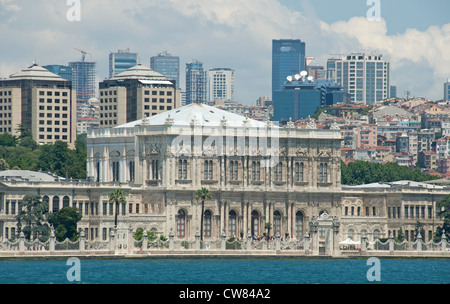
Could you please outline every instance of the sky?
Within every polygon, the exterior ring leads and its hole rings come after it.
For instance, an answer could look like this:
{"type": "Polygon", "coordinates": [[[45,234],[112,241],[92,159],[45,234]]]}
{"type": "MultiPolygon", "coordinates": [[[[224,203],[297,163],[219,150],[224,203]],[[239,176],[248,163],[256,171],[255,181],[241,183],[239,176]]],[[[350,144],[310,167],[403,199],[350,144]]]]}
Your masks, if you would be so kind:
{"type": "Polygon", "coordinates": [[[42,1],[21,0],[0,0],[0,77],[4,78],[29,66],[34,62],[40,65],[63,64],[81,59],[81,53],[73,48],[83,49],[88,53],[86,60],[97,62],[97,78],[99,82],[108,77],[108,57],[110,52],[128,48],[133,52],[139,53],[141,64],[149,66],[151,57],[165,50],[175,56],[180,56],[180,86],[185,89],[185,64],[194,58],[201,61],[206,69],[222,67],[231,68],[235,70],[235,100],[244,104],[254,105],[258,96],[271,96],[271,63],[272,39],[300,39],[306,43],[306,55],[314,57],[319,64],[326,66],[326,60],[336,54],[355,52],[378,52],[391,62],[391,84],[397,86],[397,95],[404,98],[406,90],[413,96],[436,100],[443,99],[443,84],[450,76],[450,1],[446,0],[211,0],[51,0],[42,1]],[[66,13],[76,7],[78,1],[80,9],[80,21],[69,21],[66,13]],[[379,20],[369,20],[368,11],[379,6],[379,20]]]}

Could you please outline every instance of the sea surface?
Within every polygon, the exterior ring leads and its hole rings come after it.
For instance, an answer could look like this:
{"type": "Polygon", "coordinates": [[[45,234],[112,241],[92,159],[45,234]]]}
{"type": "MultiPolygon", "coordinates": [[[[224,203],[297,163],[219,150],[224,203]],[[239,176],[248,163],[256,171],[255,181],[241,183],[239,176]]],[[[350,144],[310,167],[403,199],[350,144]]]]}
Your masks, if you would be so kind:
{"type": "Polygon", "coordinates": [[[81,259],[69,260],[65,259],[51,260],[0,260],[0,284],[165,284],[450,284],[450,259],[381,259],[373,261],[366,259],[323,259],[291,258],[243,258],[239,259],[231,258],[211,258],[187,259],[183,258],[149,259],[81,259]]]}

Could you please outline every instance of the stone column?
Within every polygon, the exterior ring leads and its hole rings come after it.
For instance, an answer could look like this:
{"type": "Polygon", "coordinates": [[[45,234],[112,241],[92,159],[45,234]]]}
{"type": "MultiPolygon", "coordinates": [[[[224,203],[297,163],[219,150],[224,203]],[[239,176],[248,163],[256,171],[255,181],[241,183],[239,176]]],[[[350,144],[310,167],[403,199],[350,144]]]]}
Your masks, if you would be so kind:
{"type": "Polygon", "coordinates": [[[307,232],[304,237],[304,249],[306,254],[310,254],[311,253],[310,250],[310,236],[308,232],[307,232]]]}
{"type": "Polygon", "coordinates": [[[109,240],[109,250],[115,250],[115,229],[111,229],[110,231],[109,240]]]}
{"type": "Polygon", "coordinates": [[[85,230],[81,230],[80,237],[79,246],[79,250],[82,252],[84,252],[86,247],[86,237],[84,231],[85,230]]]}
{"type": "Polygon", "coordinates": [[[25,250],[25,237],[23,232],[21,232],[19,236],[19,252],[24,252],[25,250]]]}
{"type": "Polygon", "coordinates": [[[148,248],[148,236],[145,230],[144,230],[142,242],[142,250],[147,250],[148,248]]]}
{"type": "Polygon", "coordinates": [[[394,240],[392,230],[391,233],[390,232],[388,243],[389,241],[389,250],[392,254],[394,251],[394,240]]]}
{"type": "Polygon", "coordinates": [[[445,252],[447,247],[447,240],[446,235],[444,229],[441,237],[441,251],[445,252]]]}
{"type": "Polygon", "coordinates": [[[276,238],[276,242],[275,246],[277,252],[278,251],[281,249],[281,238],[278,232],[276,238]]]}
{"type": "Polygon", "coordinates": [[[225,216],[225,212],[224,201],[219,201],[219,205],[220,219],[220,231],[222,231],[222,234],[225,230],[225,222],[224,224],[225,216]]]}
{"type": "Polygon", "coordinates": [[[53,227],[52,226],[49,240],[49,250],[50,252],[54,252],[55,250],[55,235],[53,227]]]}
{"type": "Polygon", "coordinates": [[[417,246],[416,250],[420,252],[422,251],[422,237],[420,233],[420,231],[417,236],[417,246]]]}
{"type": "Polygon", "coordinates": [[[174,250],[174,235],[172,231],[172,230],[171,228],[169,235],[169,250],[172,251],[174,250]]]}
{"type": "Polygon", "coordinates": [[[201,249],[201,244],[200,235],[198,231],[197,231],[195,235],[195,240],[194,249],[199,250],[201,249]]]}

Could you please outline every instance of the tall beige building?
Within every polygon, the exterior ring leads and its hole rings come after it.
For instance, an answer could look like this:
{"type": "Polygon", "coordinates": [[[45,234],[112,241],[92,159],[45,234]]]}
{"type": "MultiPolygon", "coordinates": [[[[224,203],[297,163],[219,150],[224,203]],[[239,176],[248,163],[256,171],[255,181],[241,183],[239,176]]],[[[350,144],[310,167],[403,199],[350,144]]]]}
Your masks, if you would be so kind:
{"type": "Polygon", "coordinates": [[[72,149],[76,140],[76,94],[72,87],[71,81],[65,79],[35,64],[17,73],[11,75],[9,78],[0,80],[0,133],[9,133],[13,135],[19,135],[19,126],[22,125],[30,129],[34,140],[40,144],[49,144],[59,140],[67,142],[72,149]]]}
{"type": "Polygon", "coordinates": [[[154,115],[177,108],[181,105],[181,100],[180,91],[176,89],[175,82],[145,66],[139,64],[111,78],[105,80],[99,84],[100,102],[99,106],[100,120],[99,128],[109,128],[154,115]]]}

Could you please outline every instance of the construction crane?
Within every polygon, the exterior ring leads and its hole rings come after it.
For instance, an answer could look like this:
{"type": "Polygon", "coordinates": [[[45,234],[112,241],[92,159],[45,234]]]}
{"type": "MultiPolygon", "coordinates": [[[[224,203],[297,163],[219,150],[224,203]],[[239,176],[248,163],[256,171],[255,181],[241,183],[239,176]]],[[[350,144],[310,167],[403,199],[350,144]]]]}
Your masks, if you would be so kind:
{"type": "Polygon", "coordinates": [[[81,52],[82,54],[82,60],[84,63],[85,59],[86,54],[92,55],[89,53],[88,53],[85,51],[74,47],[74,49],[81,52]]]}

